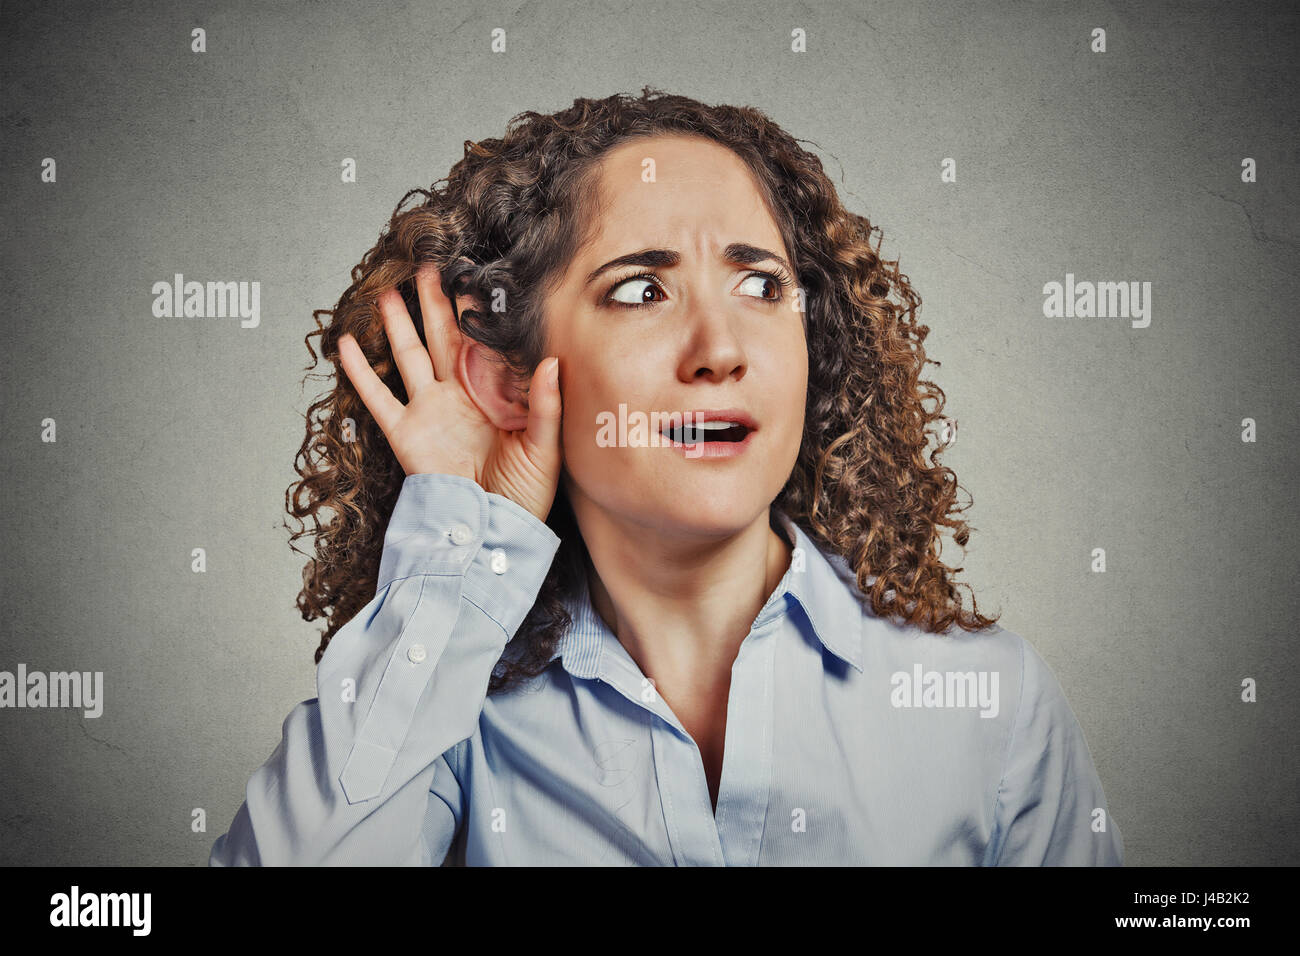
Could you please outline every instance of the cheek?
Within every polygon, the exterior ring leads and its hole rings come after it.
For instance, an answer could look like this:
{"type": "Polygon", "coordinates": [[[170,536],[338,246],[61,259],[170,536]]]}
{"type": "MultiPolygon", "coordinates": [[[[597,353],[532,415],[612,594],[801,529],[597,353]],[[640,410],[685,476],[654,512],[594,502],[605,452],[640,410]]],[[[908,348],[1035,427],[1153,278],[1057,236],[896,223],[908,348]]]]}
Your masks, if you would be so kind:
{"type": "Polygon", "coordinates": [[[770,378],[773,388],[787,396],[793,392],[804,392],[808,378],[808,357],[806,340],[797,325],[792,329],[787,329],[767,343],[763,356],[763,367],[768,370],[764,378],[770,378]]]}
{"type": "Polygon", "coordinates": [[[631,429],[638,412],[645,418],[652,412],[664,410],[656,403],[662,390],[653,388],[648,375],[649,363],[623,362],[607,357],[601,363],[595,354],[589,356],[595,364],[574,368],[571,376],[573,395],[565,394],[562,437],[566,466],[577,483],[589,494],[607,501],[633,500],[644,491],[646,479],[660,470],[659,449],[618,446],[618,424],[622,419],[631,429]]]}
{"type": "Polygon", "coordinates": [[[631,403],[625,391],[620,389],[611,381],[609,371],[593,360],[598,357],[585,355],[571,356],[566,360],[562,416],[562,436],[565,456],[586,470],[606,468],[614,465],[610,453],[617,450],[597,446],[597,437],[601,427],[602,415],[608,413],[617,416],[619,401],[631,403]]]}

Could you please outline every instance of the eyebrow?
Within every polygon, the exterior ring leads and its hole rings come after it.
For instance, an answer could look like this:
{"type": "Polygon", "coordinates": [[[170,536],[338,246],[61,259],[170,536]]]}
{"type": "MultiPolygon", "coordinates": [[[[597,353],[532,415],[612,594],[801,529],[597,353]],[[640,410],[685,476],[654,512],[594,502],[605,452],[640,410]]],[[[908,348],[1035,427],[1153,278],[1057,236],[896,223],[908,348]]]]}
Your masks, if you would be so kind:
{"type": "MultiPolygon", "coordinates": [[[[681,255],[673,249],[646,249],[615,258],[593,270],[584,280],[584,289],[607,271],[624,266],[673,267],[680,262],[681,255]]],[[[771,251],[745,243],[731,243],[723,251],[723,260],[740,265],[751,265],[771,260],[779,264],[793,277],[793,270],[783,257],[771,251]]]]}

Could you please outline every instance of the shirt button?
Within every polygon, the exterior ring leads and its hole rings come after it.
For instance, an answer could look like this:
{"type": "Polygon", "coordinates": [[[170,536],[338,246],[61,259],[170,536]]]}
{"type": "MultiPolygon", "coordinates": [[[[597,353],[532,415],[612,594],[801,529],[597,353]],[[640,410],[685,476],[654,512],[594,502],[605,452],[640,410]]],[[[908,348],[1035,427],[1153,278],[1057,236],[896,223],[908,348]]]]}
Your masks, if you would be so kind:
{"type": "Polygon", "coordinates": [[[408,660],[414,664],[418,664],[426,659],[426,652],[425,647],[421,644],[417,643],[412,645],[407,652],[408,660]]]}
{"type": "Polygon", "coordinates": [[[505,573],[509,565],[509,560],[504,550],[497,548],[491,553],[490,567],[498,575],[505,573]]]}
{"type": "Polygon", "coordinates": [[[466,524],[457,524],[451,529],[450,534],[453,541],[456,545],[464,545],[473,539],[473,531],[466,524]]]}

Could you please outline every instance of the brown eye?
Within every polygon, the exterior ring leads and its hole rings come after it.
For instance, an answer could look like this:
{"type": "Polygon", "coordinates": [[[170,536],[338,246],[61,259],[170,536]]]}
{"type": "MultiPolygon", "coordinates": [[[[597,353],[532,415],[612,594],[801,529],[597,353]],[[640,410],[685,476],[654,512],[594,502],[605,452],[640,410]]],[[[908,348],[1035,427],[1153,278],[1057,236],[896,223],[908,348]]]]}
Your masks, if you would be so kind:
{"type": "Polygon", "coordinates": [[[648,297],[648,293],[655,292],[662,294],[662,290],[651,278],[644,276],[634,276],[627,279],[622,280],[613,287],[607,297],[607,302],[633,307],[640,307],[652,304],[657,300],[652,297],[648,297]],[[643,288],[637,289],[638,284],[643,288]]]}
{"type": "Polygon", "coordinates": [[[762,273],[753,273],[742,282],[742,287],[748,283],[758,283],[750,286],[760,293],[755,297],[770,301],[779,301],[781,297],[781,283],[773,276],[762,273]],[[764,293],[767,286],[771,287],[772,296],[764,293]]]}

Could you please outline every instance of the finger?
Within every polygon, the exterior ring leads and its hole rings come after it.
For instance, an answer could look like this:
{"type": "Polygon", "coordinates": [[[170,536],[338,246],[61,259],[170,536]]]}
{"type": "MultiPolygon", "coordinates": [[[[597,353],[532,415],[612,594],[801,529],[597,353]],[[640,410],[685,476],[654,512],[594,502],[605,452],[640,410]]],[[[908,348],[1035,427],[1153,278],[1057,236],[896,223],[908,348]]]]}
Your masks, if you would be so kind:
{"type": "Polygon", "coordinates": [[[400,293],[394,288],[389,288],[378,296],[377,303],[383,317],[386,334],[408,396],[412,397],[435,380],[432,365],[427,351],[421,342],[400,293]]]}
{"type": "Polygon", "coordinates": [[[562,401],[558,384],[551,385],[552,368],[558,373],[558,357],[549,357],[540,363],[531,380],[528,394],[529,408],[526,435],[538,453],[547,456],[546,461],[553,461],[552,455],[559,455],[562,401]]]}
{"type": "Polygon", "coordinates": [[[456,324],[455,314],[451,303],[440,288],[440,273],[434,263],[426,263],[417,271],[416,284],[426,339],[436,381],[444,381],[453,377],[463,337],[456,324]]]}
{"type": "Polygon", "coordinates": [[[350,334],[343,334],[338,343],[340,364],[361,399],[385,435],[389,434],[392,427],[400,417],[404,408],[368,363],[359,345],[350,334]]]}

